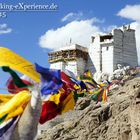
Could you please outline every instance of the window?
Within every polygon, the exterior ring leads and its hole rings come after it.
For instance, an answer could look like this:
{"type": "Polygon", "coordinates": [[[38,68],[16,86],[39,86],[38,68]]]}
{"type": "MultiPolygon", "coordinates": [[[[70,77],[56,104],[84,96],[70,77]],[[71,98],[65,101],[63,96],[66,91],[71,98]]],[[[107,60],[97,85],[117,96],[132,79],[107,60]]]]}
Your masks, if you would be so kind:
{"type": "Polygon", "coordinates": [[[109,49],[109,47],[106,47],[106,51],[110,50],[109,49]]]}

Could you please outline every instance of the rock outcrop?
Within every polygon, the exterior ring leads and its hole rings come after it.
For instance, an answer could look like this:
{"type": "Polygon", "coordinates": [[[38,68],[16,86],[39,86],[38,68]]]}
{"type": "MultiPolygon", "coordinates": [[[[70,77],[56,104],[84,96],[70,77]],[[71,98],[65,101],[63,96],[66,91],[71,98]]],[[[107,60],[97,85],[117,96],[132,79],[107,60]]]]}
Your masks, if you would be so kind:
{"type": "Polygon", "coordinates": [[[41,133],[38,137],[38,140],[140,140],[140,79],[139,77],[128,81],[121,87],[117,90],[112,91],[108,97],[108,101],[105,103],[100,105],[91,100],[83,98],[81,98],[74,110],[57,117],[44,125],[39,127],[41,133]]]}
{"type": "Polygon", "coordinates": [[[116,71],[115,69],[113,73],[99,72],[94,75],[94,79],[98,82],[100,82],[106,80],[112,81],[115,80],[126,80],[132,76],[132,77],[138,74],[139,72],[140,74],[140,68],[138,67],[132,67],[125,65],[127,66],[119,64],[118,63],[117,67],[116,71]]]}

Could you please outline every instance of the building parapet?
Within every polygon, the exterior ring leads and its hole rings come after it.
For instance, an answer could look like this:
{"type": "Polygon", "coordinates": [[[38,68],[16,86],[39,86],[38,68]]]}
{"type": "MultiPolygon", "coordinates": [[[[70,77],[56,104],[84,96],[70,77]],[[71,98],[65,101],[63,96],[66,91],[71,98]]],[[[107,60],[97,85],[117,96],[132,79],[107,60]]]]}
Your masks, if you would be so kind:
{"type": "Polygon", "coordinates": [[[113,40],[109,42],[104,42],[100,43],[101,45],[101,47],[105,47],[108,46],[108,47],[113,45],[113,40]]]}
{"type": "Polygon", "coordinates": [[[88,52],[83,51],[79,49],[69,49],[67,50],[56,51],[54,52],[48,53],[49,59],[48,61],[51,63],[62,61],[72,61],[77,59],[78,58],[82,58],[87,61],[88,57],[88,52]]]}
{"type": "Polygon", "coordinates": [[[100,38],[100,42],[108,42],[113,39],[113,35],[112,34],[109,34],[105,35],[101,35],[100,38]]]}

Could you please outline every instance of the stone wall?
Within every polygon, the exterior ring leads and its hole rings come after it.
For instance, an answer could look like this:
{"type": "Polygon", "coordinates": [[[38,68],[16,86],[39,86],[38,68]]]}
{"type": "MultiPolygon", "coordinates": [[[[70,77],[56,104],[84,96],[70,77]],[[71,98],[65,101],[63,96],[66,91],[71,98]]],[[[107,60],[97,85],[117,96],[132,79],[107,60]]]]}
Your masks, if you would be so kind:
{"type": "Polygon", "coordinates": [[[88,60],[86,64],[85,70],[90,70],[92,74],[93,72],[93,75],[96,71],[95,67],[92,60],[90,56],[88,56],[88,60]]]}
{"type": "Polygon", "coordinates": [[[137,61],[137,57],[136,44],[135,35],[135,31],[130,29],[126,31],[124,31],[123,46],[123,52],[124,50],[123,57],[125,59],[123,59],[126,64],[127,62],[130,66],[134,66],[133,67],[138,65],[137,61]]]}
{"type": "Polygon", "coordinates": [[[129,65],[133,67],[137,66],[138,65],[137,60],[136,42],[135,37],[135,31],[131,29],[128,29],[124,31],[122,31],[119,29],[115,29],[114,32],[114,69],[116,69],[116,65],[119,63],[120,64],[124,64],[129,65]]]}
{"type": "Polygon", "coordinates": [[[114,53],[113,58],[114,62],[113,60],[113,69],[115,70],[117,67],[118,62],[120,64],[124,63],[123,62],[123,31],[119,29],[115,29],[114,32],[113,42],[114,48],[114,52],[112,53],[114,53]]]}
{"type": "Polygon", "coordinates": [[[77,75],[81,75],[82,73],[82,76],[85,71],[86,67],[86,65],[87,61],[83,60],[83,58],[78,58],[77,61],[77,75]]]}

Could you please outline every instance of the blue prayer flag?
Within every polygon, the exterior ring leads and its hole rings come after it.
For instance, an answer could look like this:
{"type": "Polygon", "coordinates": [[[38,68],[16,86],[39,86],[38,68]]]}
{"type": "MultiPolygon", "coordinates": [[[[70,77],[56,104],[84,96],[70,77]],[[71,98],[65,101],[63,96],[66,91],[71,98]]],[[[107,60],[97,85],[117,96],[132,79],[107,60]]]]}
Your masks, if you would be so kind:
{"type": "Polygon", "coordinates": [[[61,72],[60,70],[56,70],[42,67],[35,63],[36,70],[39,74],[40,72],[41,78],[41,94],[44,95],[52,94],[57,93],[59,88],[61,88],[63,83],[62,84],[61,76],[61,72]]]}

